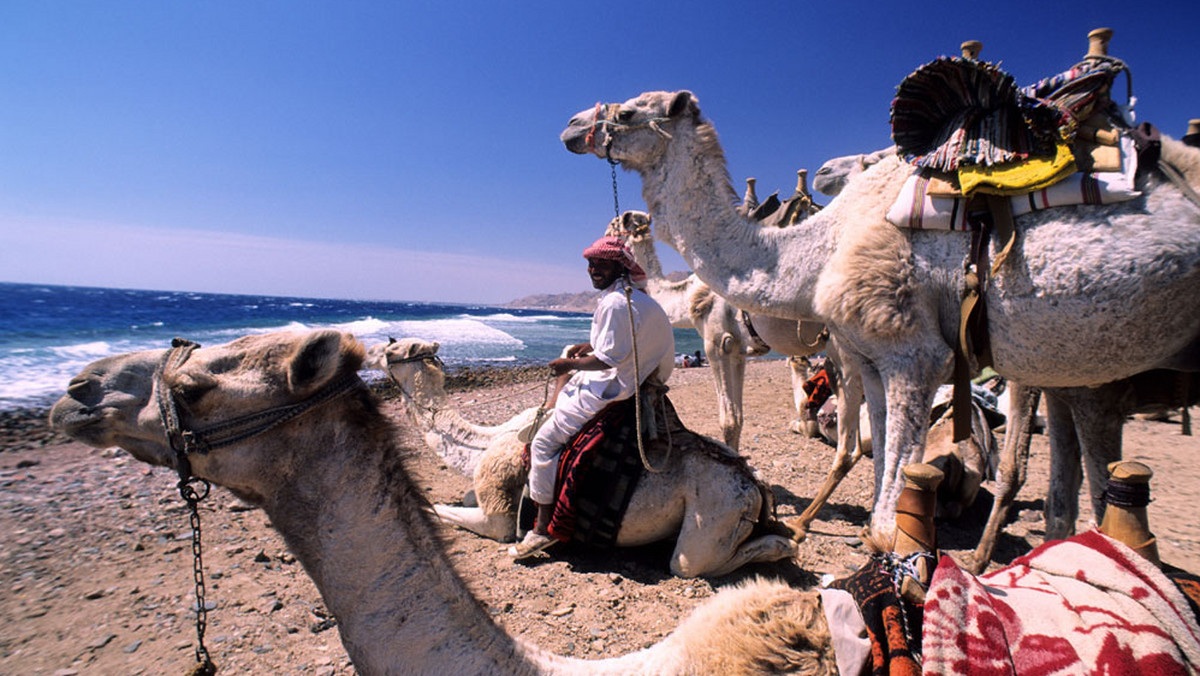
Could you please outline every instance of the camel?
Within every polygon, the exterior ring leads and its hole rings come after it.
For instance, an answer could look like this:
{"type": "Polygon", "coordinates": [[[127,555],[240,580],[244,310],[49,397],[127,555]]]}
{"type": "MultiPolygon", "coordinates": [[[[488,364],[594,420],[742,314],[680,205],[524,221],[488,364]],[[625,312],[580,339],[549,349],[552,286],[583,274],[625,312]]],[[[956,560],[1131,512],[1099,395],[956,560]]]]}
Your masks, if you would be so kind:
{"type": "MultiPolygon", "coordinates": [[[[1064,539],[1074,534],[1079,511],[1078,497],[1085,473],[1087,478],[1093,516],[1100,521],[1104,512],[1103,493],[1109,464],[1122,457],[1122,428],[1129,415],[1183,404],[1184,433],[1189,433],[1187,408],[1200,389],[1194,374],[1155,370],[1095,387],[1040,388],[1047,405],[1047,429],[1050,438],[1051,468],[1044,508],[1047,540],[1064,539]]],[[[1009,428],[1023,432],[1008,435],[1013,442],[1005,444],[993,510],[973,557],[973,572],[980,572],[990,559],[1008,508],[1023,484],[1029,446],[1028,433],[1033,420],[1021,420],[1009,428]]],[[[821,166],[814,185],[826,195],[836,196],[850,179],[887,157],[895,155],[895,145],[870,153],[833,158],[821,166]]],[[[1010,397],[1024,401],[1033,395],[1023,385],[1009,381],[1010,397]]],[[[1173,153],[1170,158],[1188,167],[1186,158],[1173,153]]],[[[1035,415],[1036,403],[1030,409],[1026,403],[1025,415],[1035,415]]]]}
{"type": "MultiPolygon", "coordinates": [[[[912,169],[896,157],[886,158],[849,181],[841,195],[815,215],[788,229],[762,229],[739,214],[714,126],[701,117],[698,99],[689,91],[644,93],[623,103],[594,106],[574,115],[559,138],[571,152],[605,158],[641,175],[644,200],[655,217],[658,238],[678,250],[697,276],[735,306],[780,317],[825,321],[841,354],[862,376],[866,399],[872,413],[876,489],[870,528],[885,539],[894,531],[896,501],[902,486],[901,468],[920,456],[925,445],[927,418],[936,388],[950,377],[970,236],[961,232],[900,231],[883,218],[912,169]]],[[[1195,290],[1200,284],[1200,209],[1176,186],[1151,175],[1141,186],[1142,197],[1115,204],[1036,212],[1015,218],[1019,246],[984,290],[994,369],[1002,376],[1030,386],[1071,387],[1101,384],[1156,368],[1200,370],[1200,317],[1195,290]]],[[[1199,153],[1167,138],[1162,152],[1199,153]]],[[[996,244],[988,243],[995,261],[996,244]]]]}
{"type": "MultiPolygon", "coordinates": [[[[764,525],[773,507],[770,491],[759,483],[744,458],[719,443],[685,429],[677,420],[667,421],[670,433],[646,444],[656,472],[644,471],[630,500],[615,543],[619,547],[637,546],[676,537],[669,568],[676,576],[687,577],[724,575],[748,563],[782,560],[796,555],[796,544],[784,535],[756,532],[756,525],[764,525]]],[[[478,507],[434,505],[435,513],[446,522],[492,539],[506,541],[515,538],[522,491],[529,472],[522,461],[523,442],[518,433],[534,419],[538,409],[528,409],[501,426],[486,428],[473,425],[445,406],[444,372],[437,356],[438,343],[409,337],[392,342],[383,348],[386,371],[399,387],[408,417],[438,455],[454,459],[456,468],[471,468],[478,507]]]]}
{"type": "MultiPolygon", "coordinates": [[[[583,660],[554,655],[503,631],[455,573],[429,508],[405,463],[412,450],[397,447],[397,435],[357,375],[365,350],[351,335],[328,330],[304,334],[284,332],[246,337],[221,346],[204,348],[179,340],[171,349],[136,352],[100,359],[75,376],[49,416],[54,428],[94,447],[120,446],[144,463],[176,469],[182,481],[212,481],[262,509],[314,582],[337,625],[343,644],[358,673],[367,676],[410,674],[539,674],[543,675],[634,674],[826,675],[838,673],[838,659],[820,593],[759,579],[722,591],[697,609],[664,640],[637,652],[605,660],[583,660]]],[[[1194,665],[1200,660],[1200,630],[1188,619],[1185,626],[1156,632],[1170,639],[1160,647],[1194,665]]],[[[1146,536],[1144,508],[1126,521],[1134,538],[1146,536]]],[[[909,520],[923,536],[932,537],[931,523],[918,509],[909,520]]],[[[897,538],[896,553],[924,551],[914,537],[897,538]]],[[[934,623],[933,641],[953,639],[954,625],[934,623]]],[[[1160,588],[1171,584],[1151,566],[1136,564],[1160,588]]],[[[1185,604],[1177,590],[1165,589],[1175,607],[1185,604]]],[[[1138,554],[1106,539],[1127,559],[1138,554]]],[[[1156,618],[1141,614],[1137,619],[1148,625],[1156,618]]],[[[935,599],[949,600],[931,585],[935,599]]]]}
{"type": "Polygon", "coordinates": [[[533,674],[583,676],[589,674],[836,674],[836,666],[817,592],[796,590],[780,582],[754,581],[723,593],[695,611],[666,640],[644,650],[616,658],[592,661],[553,655],[504,632],[472,596],[446,556],[432,512],[405,465],[413,450],[397,447],[395,431],[357,375],[365,350],[351,335],[328,330],[304,334],[285,332],[244,337],[222,346],[135,352],[97,360],[74,379],[49,416],[55,428],[94,447],[120,446],[145,463],[179,469],[185,457],[188,474],[225,487],[244,500],[262,508],[314,582],[337,624],[350,659],[362,676],[406,674],[533,674]],[[220,438],[222,421],[245,414],[244,437],[230,443],[215,443],[207,450],[175,451],[167,440],[176,425],[203,438],[220,438]],[[176,424],[165,423],[161,410],[175,410],[176,424]],[[300,417],[282,418],[299,407],[308,407],[300,417]]]}
{"type": "Polygon", "coordinates": [[[878,163],[881,159],[897,154],[895,145],[869,153],[842,156],[830,159],[823,163],[814,176],[813,185],[814,189],[828,196],[837,196],[846,185],[849,180],[866,169],[878,163]]]}
{"type": "MultiPolygon", "coordinates": [[[[797,417],[791,424],[792,431],[801,432],[805,397],[802,386],[809,375],[802,360],[825,350],[824,326],[816,322],[799,322],[761,315],[749,315],[728,303],[692,274],[680,281],[669,281],[663,273],[650,231],[651,215],[638,211],[627,211],[609,224],[605,234],[623,238],[647,275],[647,291],[664,309],[676,328],[694,328],[700,336],[711,368],[717,395],[719,421],[725,443],[735,450],[739,447],[743,420],[743,389],[747,356],[758,356],[772,349],[789,357],[788,364],[792,380],[797,417]]],[[[750,188],[743,204],[757,203],[750,188]]]]}

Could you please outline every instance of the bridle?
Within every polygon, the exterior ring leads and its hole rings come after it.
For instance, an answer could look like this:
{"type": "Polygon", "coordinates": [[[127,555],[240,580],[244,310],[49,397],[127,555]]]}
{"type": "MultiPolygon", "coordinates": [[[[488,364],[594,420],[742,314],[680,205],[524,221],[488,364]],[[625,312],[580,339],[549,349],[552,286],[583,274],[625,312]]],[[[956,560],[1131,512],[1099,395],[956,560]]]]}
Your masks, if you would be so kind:
{"type": "Polygon", "coordinates": [[[178,403],[167,381],[168,376],[180,368],[200,345],[187,339],[175,338],[156,368],[154,375],[155,399],[168,444],[174,453],[179,480],[177,486],[190,511],[198,643],[195,653],[197,664],[188,671],[189,676],[211,676],[217,672],[204,643],[207,617],[201,546],[201,531],[198,504],[210,493],[211,485],[207,480],[192,475],[189,455],[196,453],[203,455],[214,449],[232,445],[250,439],[286,422],[363,384],[355,371],[325,386],[306,399],[296,403],[267,409],[196,429],[189,428],[181,422],[178,403]]]}
{"type": "Polygon", "coordinates": [[[266,432],[363,384],[355,371],[327,385],[302,401],[267,409],[194,429],[182,424],[176,399],[167,382],[167,377],[181,367],[200,345],[186,339],[176,338],[172,340],[172,347],[164,356],[155,373],[156,401],[169,445],[175,454],[176,467],[182,483],[192,479],[189,455],[194,453],[205,454],[212,450],[242,442],[266,432]]]}
{"type": "Polygon", "coordinates": [[[660,124],[669,121],[669,117],[654,117],[635,124],[618,123],[617,118],[621,110],[621,104],[604,104],[597,102],[594,109],[592,124],[585,138],[588,150],[595,153],[595,137],[597,130],[603,129],[605,133],[605,138],[603,146],[604,152],[603,156],[611,165],[618,162],[611,158],[610,150],[617,131],[632,131],[649,127],[667,139],[672,139],[670,134],[661,128],[660,124]]]}
{"type": "Polygon", "coordinates": [[[429,415],[431,419],[435,418],[440,409],[434,406],[426,405],[419,401],[414,394],[407,391],[401,381],[392,375],[390,367],[395,364],[422,362],[428,365],[433,365],[444,372],[445,366],[441,358],[435,353],[419,354],[407,357],[394,358],[388,357],[385,362],[388,368],[384,369],[389,378],[396,386],[405,402],[415,408],[429,415]]]}

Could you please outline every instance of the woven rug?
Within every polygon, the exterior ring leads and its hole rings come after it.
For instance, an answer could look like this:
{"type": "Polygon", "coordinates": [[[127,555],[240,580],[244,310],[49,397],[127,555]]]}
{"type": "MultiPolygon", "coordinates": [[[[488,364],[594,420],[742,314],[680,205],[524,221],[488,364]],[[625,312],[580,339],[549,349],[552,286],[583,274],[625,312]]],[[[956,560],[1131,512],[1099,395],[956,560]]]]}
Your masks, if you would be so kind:
{"type": "MultiPolygon", "coordinates": [[[[561,541],[570,541],[598,548],[608,548],[614,545],[627,507],[643,470],[637,447],[635,402],[632,397],[609,405],[570,440],[560,456],[555,493],[557,497],[553,516],[549,525],[549,534],[561,541]]],[[[664,395],[662,403],[674,414],[664,395]]]]}
{"type": "Polygon", "coordinates": [[[977,577],[964,572],[949,557],[943,557],[932,579],[924,610],[923,674],[1015,675],[1090,674],[1114,676],[1193,674],[1200,670],[1200,631],[1192,609],[1179,588],[1160,570],[1127,547],[1095,530],[1066,540],[1047,543],[996,572],[977,577]]]}

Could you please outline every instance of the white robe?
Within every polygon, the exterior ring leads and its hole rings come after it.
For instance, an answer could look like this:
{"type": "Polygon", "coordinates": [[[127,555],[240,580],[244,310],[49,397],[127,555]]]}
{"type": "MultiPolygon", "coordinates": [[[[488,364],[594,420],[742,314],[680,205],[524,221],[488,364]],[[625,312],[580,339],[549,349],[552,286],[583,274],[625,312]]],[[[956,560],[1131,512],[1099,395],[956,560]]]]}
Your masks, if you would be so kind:
{"type": "Polygon", "coordinates": [[[661,306],[642,290],[635,289],[632,295],[633,317],[636,334],[638,377],[634,377],[634,343],[628,308],[621,279],[605,290],[593,315],[590,336],[593,354],[612,368],[596,371],[576,371],[560,391],[549,419],[541,427],[531,443],[530,497],[539,504],[553,504],[558,457],[568,440],[607,405],[633,396],[637,385],[657,369],[659,379],[666,382],[674,367],[674,343],[672,326],[661,306]]]}

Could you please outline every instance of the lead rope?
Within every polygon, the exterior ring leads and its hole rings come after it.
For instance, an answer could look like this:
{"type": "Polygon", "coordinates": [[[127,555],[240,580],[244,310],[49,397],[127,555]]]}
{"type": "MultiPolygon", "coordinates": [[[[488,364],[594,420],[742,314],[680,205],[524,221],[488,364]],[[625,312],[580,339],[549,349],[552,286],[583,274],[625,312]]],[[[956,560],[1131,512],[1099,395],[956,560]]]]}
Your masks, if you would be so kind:
{"type": "Polygon", "coordinates": [[[206,590],[203,572],[199,502],[208,496],[212,485],[207,480],[193,476],[187,455],[194,440],[193,434],[181,430],[177,409],[168,389],[165,377],[167,372],[179,367],[199,345],[190,341],[176,338],[156,370],[156,400],[168,444],[176,454],[179,479],[177,487],[189,510],[189,519],[192,533],[193,579],[195,593],[197,642],[195,653],[196,663],[186,672],[186,676],[215,676],[217,669],[204,642],[207,623],[206,590]]]}
{"type": "Polygon", "coordinates": [[[646,454],[644,444],[642,422],[642,404],[640,394],[640,367],[632,303],[632,297],[633,287],[627,275],[622,276],[624,292],[627,303],[633,348],[635,388],[635,414],[637,447],[644,469],[651,473],[662,473],[669,462],[672,449],[669,444],[664,462],[663,469],[653,467],[646,454]]]}

